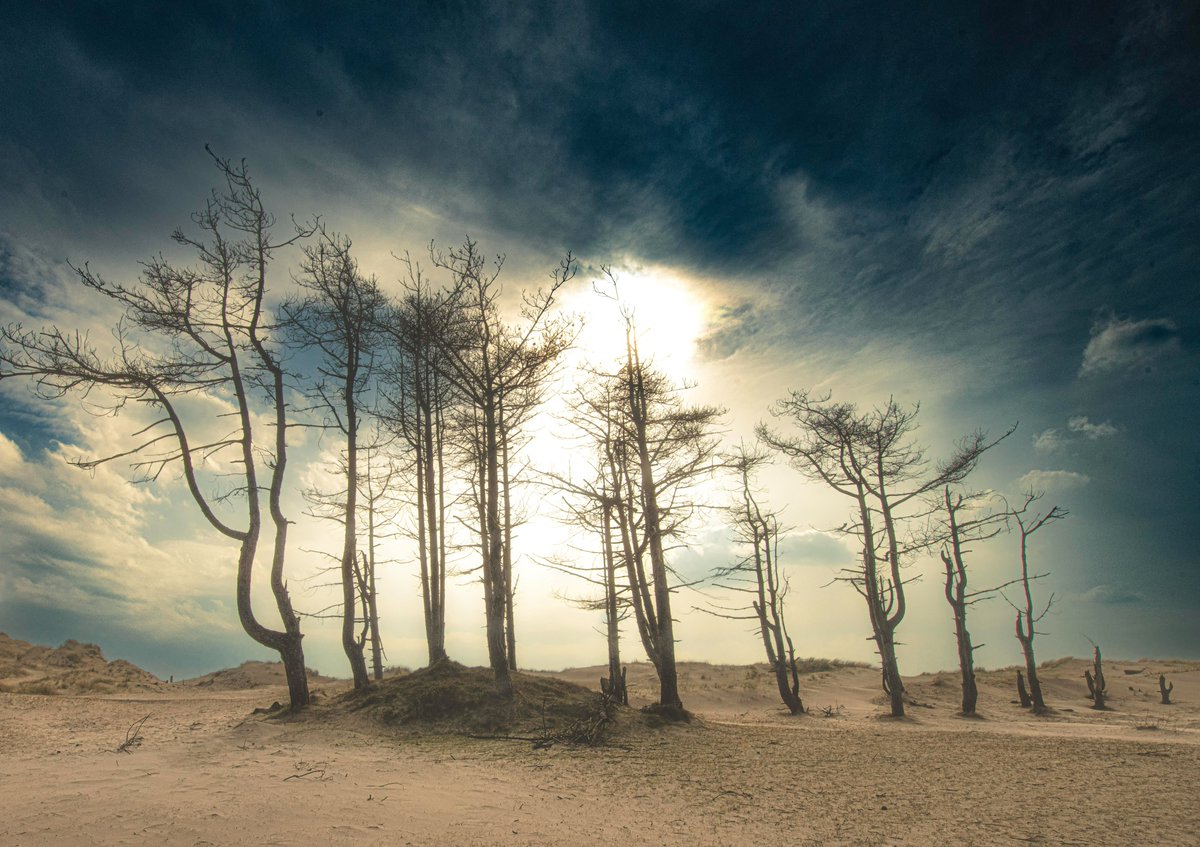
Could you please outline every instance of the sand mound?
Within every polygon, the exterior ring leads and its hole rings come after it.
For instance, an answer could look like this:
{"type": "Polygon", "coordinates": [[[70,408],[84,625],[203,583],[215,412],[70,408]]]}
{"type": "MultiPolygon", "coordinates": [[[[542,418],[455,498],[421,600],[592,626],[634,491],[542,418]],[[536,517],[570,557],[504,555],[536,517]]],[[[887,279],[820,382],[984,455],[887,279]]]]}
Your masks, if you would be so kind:
{"type": "MultiPolygon", "coordinates": [[[[278,662],[247,661],[235,668],[223,669],[185,681],[181,684],[217,690],[249,690],[263,687],[286,686],[287,682],[282,663],[278,662]]],[[[336,679],[324,676],[309,667],[307,671],[310,685],[337,683],[336,679]]]]}
{"type": "Polygon", "coordinates": [[[98,645],[69,640],[57,648],[34,645],[0,633],[0,691],[34,694],[53,694],[114,693],[126,691],[159,689],[167,684],[152,674],[124,660],[107,661],[98,645]]]}
{"type": "MultiPolygon", "coordinates": [[[[513,673],[514,695],[510,701],[496,696],[492,671],[484,668],[469,668],[450,660],[444,660],[426,668],[380,682],[362,690],[345,692],[328,707],[332,713],[367,719],[376,724],[437,732],[495,734],[569,739],[576,730],[584,729],[606,712],[599,693],[573,683],[551,677],[517,672],[513,673]]],[[[613,706],[609,714],[615,715],[617,707],[613,706]]]]}

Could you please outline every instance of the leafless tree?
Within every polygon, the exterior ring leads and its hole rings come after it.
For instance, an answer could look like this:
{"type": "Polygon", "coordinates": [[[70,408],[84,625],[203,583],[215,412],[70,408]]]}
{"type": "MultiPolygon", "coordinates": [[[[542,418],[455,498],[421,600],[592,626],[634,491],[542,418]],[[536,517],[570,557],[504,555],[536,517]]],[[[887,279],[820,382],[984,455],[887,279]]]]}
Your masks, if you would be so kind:
{"type": "Polygon", "coordinates": [[[178,467],[201,514],[215,530],[239,544],[236,595],[240,623],[253,640],[281,654],[293,709],[309,704],[299,617],[294,612],[284,573],[289,523],[281,505],[287,470],[287,430],[290,424],[283,364],[274,348],[267,304],[269,267],[276,252],[312,234],[315,226],[299,226],[291,237],[276,240],[272,235],[275,219],[268,213],[244,165],[213,157],[224,184],[192,218],[199,235],[176,230],[173,241],[196,252],[196,267],[176,267],[160,256],[145,261],[139,283],[127,286],[106,280],[85,266],[75,269],[83,286],[125,307],[125,316],[114,329],[115,350],[104,355],[85,334],[52,327],[34,331],[10,324],[0,335],[0,378],[32,378],[41,397],[58,398],[74,392],[93,404],[107,394],[113,415],[130,403],[146,405],[162,416],[135,434],[137,442],[131,449],[78,463],[85,468],[129,458],[137,481],[156,481],[166,469],[178,467]],[[263,530],[264,499],[273,530],[269,578],[282,629],[274,629],[261,622],[252,605],[253,568],[263,530]],[[225,435],[196,444],[195,435],[214,422],[196,419],[186,400],[196,394],[216,398],[232,407],[232,414],[222,410],[215,423],[231,427],[225,435]],[[231,500],[242,503],[241,519],[231,517],[231,500]]]}
{"type": "Polygon", "coordinates": [[[621,485],[623,465],[619,462],[614,404],[618,393],[612,380],[592,373],[592,378],[576,389],[575,397],[569,404],[565,419],[578,436],[579,448],[592,457],[583,478],[575,478],[571,473],[541,472],[540,483],[545,489],[563,493],[564,523],[587,530],[599,543],[594,549],[571,545],[580,556],[550,556],[539,560],[544,565],[582,580],[602,590],[602,598],[587,597],[572,599],[573,603],[587,609],[603,611],[608,660],[608,675],[600,680],[602,692],[618,702],[628,705],[628,694],[620,647],[620,625],[630,614],[630,586],[623,578],[627,571],[624,550],[628,550],[628,538],[616,516],[624,503],[621,485]]]}
{"type": "Polygon", "coordinates": [[[885,405],[861,413],[853,403],[834,403],[828,395],[817,397],[806,391],[795,391],[775,405],[773,415],[789,419],[799,431],[795,436],[778,435],[762,424],[758,431],[760,439],[786,456],[801,473],[854,501],[854,518],[838,531],[857,539],[862,549],[860,566],[846,571],[842,580],[850,583],[866,600],[873,636],[881,659],[883,688],[888,696],[893,717],[904,715],[904,689],[897,662],[895,633],[906,612],[902,566],[921,543],[908,541],[905,526],[923,518],[928,514],[927,494],[967,477],[985,451],[995,444],[979,431],[961,442],[949,460],[933,467],[912,439],[918,407],[903,408],[892,398],[885,405]]]}
{"type": "Polygon", "coordinates": [[[1093,668],[1085,671],[1085,678],[1089,692],[1089,697],[1093,702],[1092,708],[1098,710],[1106,709],[1106,701],[1107,689],[1102,664],[1102,659],[1100,649],[1096,643],[1089,638],[1089,642],[1093,645],[1093,668]]]}
{"type": "Polygon", "coordinates": [[[1162,705],[1171,705],[1170,697],[1173,690],[1173,682],[1168,685],[1164,674],[1160,674],[1159,679],[1160,699],[1162,705]]]}
{"type": "Polygon", "coordinates": [[[378,555],[380,541],[397,534],[389,528],[394,526],[400,510],[395,491],[401,472],[401,464],[391,450],[395,440],[387,436],[381,423],[377,418],[371,436],[362,447],[363,459],[358,485],[361,509],[365,519],[365,550],[360,551],[362,562],[359,590],[365,610],[366,633],[371,645],[372,676],[377,681],[382,680],[384,652],[381,635],[378,608],[377,576],[379,565],[384,563],[378,555]]]}
{"type": "Polygon", "coordinates": [[[692,495],[696,484],[716,470],[717,430],[724,409],[711,406],[685,406],[681,388],[641,357],[635,311],[622,301],[616,276],[605,267],[605,279],[596,289],[617,302],[624,325],[625,349],[620,369],[608,378],[611,401],[603,406],[613,425],[611,457],[614,491],[620,492],[612,514],[619,531],[635,618],[643,645],[658,674],[660,685],[659,705],[668,715],[682,714],[675,657],[674,622],[671,609],[672,573],[667,559],[668,541],[682,535],[699,504],[692,495]]]}
{"type": "Polygon", "coordinates": [[[503,290],[498,280],[504,261],[500,256],[489,269],[475,242],[468,239],[461,247],[447,252],[431,251],[433,264],[448,271],[453,281],[447,300],[450,315],[442,333],[437,336],[443,374],[469,408],[470,437],[464,441],[473,453],[469,465],[478,476],[478,535],[480,539],[489,661],[495,674],[497,691],[501,696],[512,696],[507,621],[506,541],[510,536],[503,523],[502,481],[506,472],[503,429],[505,402],[547,381],[562,353],[573,343],[577,331],[571,319],[551,315],[557,293],[576,274],[575,262],[569,254],[553,272],[550,287],[524,293],[519,324],[503,318],[499,302],[503,290]]]}
{"type": "Polygon", "coordinates": [[[780,572],[779,553],[780,528],[777,514],[763,509],[754,488],[754,477],[758,468],[768,460],[768,455],[743,446],[725,462],[738,474],[741,492],[740,503],[730,509],[736,540],[749,550],[746,556],[715,574],[715,586],[751,594],[749,615],[745,606],[717,605],[711,612],[723,617],[755,621],[770,665],[775,675],[780,698],[792,714],[802,714],[806,711],[800,694],[799,675],[793,642],[788,632],[783,605],[789,588],[787,577],[780,572]]]}
{"type": "Polygon", "coordinates": [[[341,501],[343,533],[340,567],[342,591],[342,647],[348,659],[356,689],[369,685],[363,642],[355,634],[358,600],[356,572],[359,562],[357,547],[358,528],[359,428],[373,385],[375,362],[381,347],[381,326],[386,302],[375,281],[362,275],[351,253],[351,242],[347,237],[330,234],[322,228],[315,243],[305,247],[300,273],[294,278],[304,294],[283,304],[284,326],[296,348],[320,355],[316,367],[318,379],[309,390],[326,418],[326,426],[338,432],[344,440],[341,501]]]}
{"type": "Polygon", "coordinates": [[[970,590],[966,558],[970,550],[968,545],[992,538],[1004,530],[1005,513],[979,509],[985,495],[956,493],[947,485],[941,490],[932,530],[934,544],[940,542],[938,551],[945,570],[945,595],[953,614],[962,688],[961,714],[968,717],[976,715],[978,691],[974,670],[974,651],[984,645],[973,645],[967,622],[968,607],[989,598],[1014,581],[983,589],[970,590]]]}
{"type": "Polygon", "coordinates": [[[412,461],[417,545],[428,660],[432,664],[446,658],[445,635],[446,624],[447,516],[455,498],[447,494],[446,456],[449,420],[455,416],[456,398],[451,381],[445,376],[439,339],[447,332],[452,313],[445,293],[434,289],[416,262],[406,255],[400,258],[406,270],[403,298],[392,311],[387,327],[393,343],[393,356],[385,378],[387,395],[385,418],[410,451],[412,461]]]}
{"type": "Polygon", "coordinates": [[[1026,495],[1022,507],[1009,509],[1008,515],[1017,526],[1019,536],[1020,576],[1018,583],[1022,588],[1023,600],[1020,605],[1008,601],[1016,612],[1015,633],[1023,652],[1030,699],[1035,713],[1042,714],[1047,709],[1038,677],[1034,648],[1036,626],[1046,615],[1053,605],[1054,595],[1050,595],[1040,612],[1036,610],[1031,587],[1032,581],[1045,577],[1048,573],[1030,574],[1028,544],[1031,536],[1046,525],[1067,517],[1069,513],[1056,504],[1044,513],[1030,510],[1042,497],[1044,493],[1031,491],[1026,495]]]}

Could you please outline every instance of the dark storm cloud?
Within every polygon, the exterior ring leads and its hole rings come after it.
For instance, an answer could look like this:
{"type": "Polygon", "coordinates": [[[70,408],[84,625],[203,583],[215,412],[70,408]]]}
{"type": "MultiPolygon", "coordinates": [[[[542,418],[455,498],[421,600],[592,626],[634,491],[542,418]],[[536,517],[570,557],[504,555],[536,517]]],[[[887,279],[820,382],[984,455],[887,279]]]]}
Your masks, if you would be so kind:
{"type": "MultiPolygon", "coordinates": [[[[1187,151],[1171,141],[1196,110],[1195,63],[1186,61],[1189,32],[1179,12],[1061,4],[1015,11],[1011,5],[878,8],[876,4],[376,4],[333,12],[311,4],[191,4],[130,4],[73,4],[56,15],[38,3],[9,22],[4,76],[11,81],[9,156],[27,202],[88,217],[103,209],[136,216],[179,168],[194,170],[204,140],[226,153],[314,160],[343,157],[393,176],[401,189],[462,221],[490,220],[531,246],[631,252],[644,258],[747,273],[779,265],[814,246],[779,187],[801,176],[814,198],[836,204],[847,250],[830,275],[919,301],[932,296],[924,277],[894,273],[924,255],[972,254],[972,237],[1019,208],[1024,219],[1001,233],[1001,246],[1012,246],[1029,233],[1040,201],[1060,224],[1066,212],[1037,182],[1096,172],[1123,145],[1135,120],[1160,169],[1177,167],[1187,151]],[[929,209],[982,179],[997,180],[994,205],[947,212],[968,220],[929,221],[929,209]],[[1002,154],[1016,177],[988,173],[1002,154]]],[[[1060,249],[1086,255],[1086,245],[1066,243],[1060,249]]],[[[1044,265],[1032,244],[1026,262],[1044,265]]]]}

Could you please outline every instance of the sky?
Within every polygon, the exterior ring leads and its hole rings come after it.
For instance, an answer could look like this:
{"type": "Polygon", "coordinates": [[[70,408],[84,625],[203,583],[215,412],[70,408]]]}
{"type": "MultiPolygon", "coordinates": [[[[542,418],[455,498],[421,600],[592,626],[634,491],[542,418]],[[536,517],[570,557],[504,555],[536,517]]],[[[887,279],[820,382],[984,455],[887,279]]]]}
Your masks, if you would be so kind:
{"type": "MultiPolygon", "coordinates": [[[[279,221],[316,215],[351,238],[362,268],[396,291],[400,254],[475,238],[488,253],[505,253],[508,291],[540,285],[568,250],[581,264],[564,304],[587,317],[581,356],[604,354],[617,324],[589,290],[602,265],[614,268],[638,306],[647,347],[697,402],[723,405],[725,440],[750,439],[775,400],[805,388],[864,405],[920,402],[920,440],[936,458],[967,432],[1018,430],[985,458],[970,485],[1014,498],[1033,486],[1071,515],[1037,535],[1032,547],[1041,598],[1056,597],[1037,646],[1041,657],[1089,653],[1091,637],[1111,656],[1200,657],[1200,559],[1193,536],[1200,511],[1200,279],[1200,5],[1193,2],[935,3],[378,3],[336,9],[303,3],[116,4],[23,3],[0,21],[0,320],[107,330],[117,315],[82,292],[67,262],[127,281],[156,253],[187,262],[168,238],[202,203],[218,177],[203,147],[245,162],[279,221]]],[[[97,417],[76,400],[48,404],[7,380],[0,392],[0,631],[45,644],[87,639],[164,676],[197,674],[265,654],[239,630],[233,603],[234,550],[203,523],[178,479],[134,487],[127,468],[108,464],[89,476],[66,461],[128,444],[137,416],[97,417]]],[[[848,506],[780,462],[762,475],[762,497],[784,514],[792,631],[800,654],[871,660],[866,608],[849,586],[829,583],[855,554],[827,531],[845,521],[848,506]]],[[[604,662],[599,618],[556,597],[583,591],[538,568],[535,557],[565,550],[571,535],[554,522],[553,502],[528,494],[536,513],[517,541],[521,579],[517,623],[524,664],[545,669],[604,662]]],[[[936,560],[913,560],[910,611],[899,632],[903,672],[953,667],[955,645],[936,560]]],[[[759,661],[761,645],[745,625],[702,614],[707,595],[685,590],[676,596],[680,656],[726,662],[759,661]]],[[[411,562],[397,561],[383,577],[385,646],[392,664],[422,663],[420,608],[411,562]]],[[[301,609],[323,606],[314,550],[337,550],[336,531],[302,517],[288,567],[301,609]]],[[[704,513],[673,563],[684,576],[701,576],[738,555],[717,510],[704,513]]],[[[999,598],[972,608],[978,663],[999,668],[1019,661],[1010,607],[999,598]]],[[[451,595],[450,654],[470,663],[485,658],[480,586],[462,576],[451,595]]],[[[978,586],[1016,576],[1016,539],[1001,535],[971,553],[978,586]]],[[[309,665],[345,675],[334,626],[308,622],[309,665]]],[[[319,479],[331,446],[314,436],[297,447],[296,486],[319,479]]],[[[564,449],[543,438],[530,457],[535,465],[564,449]]],[[[719,479],[708,488],[715,507],[733,490],[719,479]]],[[[287,292],[289,258],[282,257],[276,292],[287,292]]]]}

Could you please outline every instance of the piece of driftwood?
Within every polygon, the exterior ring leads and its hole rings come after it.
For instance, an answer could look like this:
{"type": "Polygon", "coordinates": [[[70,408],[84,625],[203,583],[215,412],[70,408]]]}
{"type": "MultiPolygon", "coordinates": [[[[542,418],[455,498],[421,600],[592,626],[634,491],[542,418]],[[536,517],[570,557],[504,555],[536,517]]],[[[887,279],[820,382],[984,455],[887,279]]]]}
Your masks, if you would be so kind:
{"type": "Polygon", "coordinates": [[[148,719],[150,714],[132,724],[127,731],[125,740],[114,750],[114,753],[131,753],[132,749],[140,745],[142,740],[141,730],[143,725],[148,719]]]}

